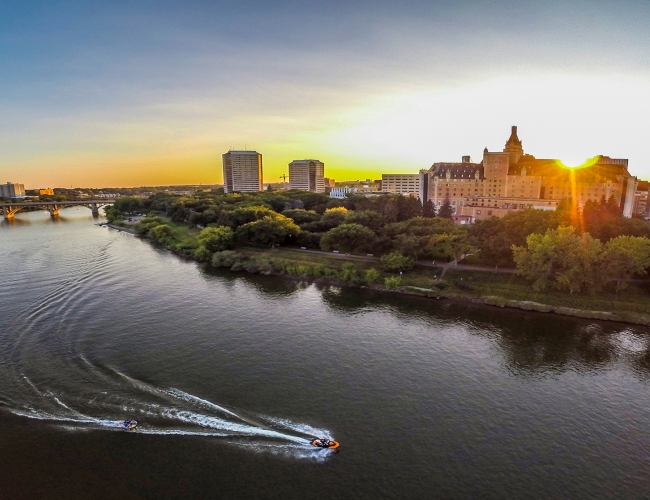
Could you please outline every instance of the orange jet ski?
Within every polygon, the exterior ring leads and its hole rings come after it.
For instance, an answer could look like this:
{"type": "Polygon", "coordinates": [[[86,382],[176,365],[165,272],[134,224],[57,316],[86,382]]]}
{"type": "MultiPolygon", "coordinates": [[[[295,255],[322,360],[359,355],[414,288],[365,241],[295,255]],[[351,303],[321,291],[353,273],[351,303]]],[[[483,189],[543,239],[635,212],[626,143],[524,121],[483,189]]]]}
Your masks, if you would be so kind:
{"type": "Polygon", "coordinates": [[[330,449],[335,449],[339,448],[340,444],[337,442],[322,438],[318,438],[311,441],[311,444],[316,447],[330,449]]]}

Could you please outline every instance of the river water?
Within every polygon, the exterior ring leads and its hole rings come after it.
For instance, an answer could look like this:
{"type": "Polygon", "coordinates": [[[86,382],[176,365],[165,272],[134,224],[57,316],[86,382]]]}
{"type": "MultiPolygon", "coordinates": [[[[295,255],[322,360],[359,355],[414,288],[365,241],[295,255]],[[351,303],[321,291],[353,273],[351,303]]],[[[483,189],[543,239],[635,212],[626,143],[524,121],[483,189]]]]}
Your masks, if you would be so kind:
{"type": "Polygon", "coordinates": [[[646,328],[321,286],[277,278],[208,272],[136,237],[95,225],[89,211],[71,208],[54,220],[42,212],[22,214],[0,224],[0,499],[130,498],[647,498],[650,487],[650,335],[646,328]],[[316,449],[308,443],[312,437],[327,437],[341,442],[340,451],[316,449]],[[142,424],[136,431],[121,431],[118,421],[133,418],[142,424]]]}

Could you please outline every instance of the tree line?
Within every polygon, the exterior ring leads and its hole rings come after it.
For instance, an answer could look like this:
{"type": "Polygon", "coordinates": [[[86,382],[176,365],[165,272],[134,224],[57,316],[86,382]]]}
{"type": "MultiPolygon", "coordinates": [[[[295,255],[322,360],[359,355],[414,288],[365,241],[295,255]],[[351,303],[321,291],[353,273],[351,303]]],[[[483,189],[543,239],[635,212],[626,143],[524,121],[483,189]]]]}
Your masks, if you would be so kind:
{"type": "MultiPolygon", "coordinates": [[[[385,269],[406,270],[418,260],[456,259],[469,254],[480,264],[517,267],[520,274],[530,279],[537,290],[555,288],[571,292],[594,291],[607,287],[620,290],[630,276],[644,274],[649,264],[646,258],[650,233],[650,224],[642,219],[622,217],[614,199],[587,203],[582,212],[576,212],[570,200],[564,200],[555,211],[529,209],[511,213],[501,218],[492,217],[467,226],[454,224],[451,218],[452,212],[448,202],[437,210],[428,202],[424,207],[417,198],[394,195],[371,197],[354,195],[342,200],[332,199],[323,194],[300,191],[270,192],[238,194],[198,193],[191,196],[175,196],[161,193],[146,199],[120,198],[107,211],[108,219],[117,219],[126,213],[141,212],[163,215],[178,224],[201,229],[197,238],[182,252],[208,262],[215,253],[233,249],[241,245],[287,245],[347,253],[370,253],[384,256],[385,269]],[[598,273],[598,280],[588,277],[598,273]]],[[[146,217],[138,229],[159,242],[171,241],[173,229],[158,217],[146,217]]]]}

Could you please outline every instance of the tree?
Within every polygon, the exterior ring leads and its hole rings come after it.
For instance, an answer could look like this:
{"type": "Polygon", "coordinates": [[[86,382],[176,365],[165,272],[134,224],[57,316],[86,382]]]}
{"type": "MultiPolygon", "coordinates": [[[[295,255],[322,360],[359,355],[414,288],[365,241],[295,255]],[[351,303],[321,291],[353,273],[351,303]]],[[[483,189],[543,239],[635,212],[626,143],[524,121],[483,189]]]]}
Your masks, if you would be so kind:
{"type": "Polygon", "coordinates": [[[274,217],[268,216],[256,221],[247,223],[239,227],[236,231],[237,240],[247,243],[266,245],[270,245],[280,244],[288,238],[297,236],[300,232],[300,228],[290,219],[279,214],[274,217]]]}
{"type": "Polygon", "coordinates": [[[295,223],[299,225],[303,224],[310,223],[320,220],[321,215],[312,210],[296,209],[286,209],[281,214],[292,219],[293,219],[295,223]]]}
{"type": "Polygon", "coordinates": [[[602,258],[603,250],[602,244],[588,234],[577,235],[574,228],[570,226],[547,230],[545,234],[530,234],[527,239],[527,247],[520,247],[513,245],[512,249],[517,267],[517,273],[533,281],[533,288],[538,291],[554,288],[561,290],[567,290],[571,293],[587,289],[592,293],[598,290],[602,284],[597,267],[602,258]]]}
{"type": "Polygon", "coordinates": [[[650,239],[640,237],[624,236],[620,236],[610,240],[605,246],[602,268],[608,281],[614,281],[616,284],[616,293],[624,288],[628,285],[625,281],[635,274],[642,275],[647,274],[646,268],[650,267],[650,239]]]}
{"type": "Polygon", "coordinates": [[[319,223],[321,230],[325,230],[332,229],[344,223],[348,215],[348,210],[344,207],[336,207],[327,209],[321,218],[319,223]]]}
{"type": "Polygon", "coordinates": [[[141,199],[133,197],[122,197],[115,200],[112,207],[124,213],[133,213],[142,209],[143,207],[143,203],[141,199]]]}
{"type": "Polygon", "coordinates": [[[149,234],[152,239],[161,243],[166,243],[170,240],[173,235],[173,231],[172,227],[166,224],[161,224],[153,227],[149,230],[149,234]]]}
{"type": "Polygon", "coordinates": [[[372,230],[377,233],[386,223],[386,219],[382,214],[372,210],[362,210],[360,211],[356,211],[350,212],[346,219],[346,223],[352,223],[359,224],[372,230]]]}
{"type": "Polygon", "coordinates": [[[341,225],[326,232],[322,237],[320,243],[322,250],[327,251],[336,249],[348,253],[360,251],[365,251],[370,248],[376,238],[375,234],[369,229],[359,224],[341,224],[341,225]]]}
{"type": "Polygon", "coordinates": [[[211,252],[217,252],[229,249],[233,245],[234,235],[232,229],[226,226],[220,226],[218,227],[209,227],[202,230],[197,237],[200,246],[207,248],[211,252]]]}
{"type": "Polygon", "coordinates": [[[453,233],[457,227],[450,219],[415,217],[409,220],[386,225],[382,233],[392,244],[393,249],[405,255],[411,255],[416,259],[432,250],[431,245],[431,236],[438,234],[453,233]]]}
{"type": "Polygon", "coordinates": [[[527,209],[508,214],[501,218],[492,217],[478,221],[468,227],[471,244],[479,249],[481,258],[489,263],[503,265],[513,265],[511,245],[522,246],[526,245],[526,239],[529,234],[536,233],[543,234],[546,230],[558,228],[559,218],[557,212],[532,209],[527,209]]]}
{"type": "Polygon", "coordinates": [[[456,226],[453,231],[446,233],[433,235],[428,243],[440,253],[443,253],[453,258],[456,263],[459,259],[476,251],[475,247],[471,245],[467,232],[464,228],[456,226]]]}
{"type": "Polygon", "coordinates": [[[454,213],[454,210],[451,205],[449,198],[448,194],[438,212],[438,217],[442,218],[451,219],[454,213]]]}
{"type": "Polygon", "coordinates": [[[397,252],[393,252],[382,256],[381,260],[383,269],[390,272],[405,271],[409,270],[413,268],[415,262],[413,258],[408,256],[403,255],[397,252]]]}
{"type": "Polygon", "coordinates": [[[227,225],[234,229],[246,224],[252,222],[268,217],[281,217],[280,214],[265,206],[259,205],[249,206],[239,207],[229,212],[222,212],[222,216],[226,215],[227,223],[222,219],[221,215],[219,221],[220,225],[227,225]]]}
{"type": "Polygon", "coordinates": [[[435,205],[434,205],[432,200],[428,200],[423,206],[423,214],[422,212],[423,217],[427,218],[431,218],[436,217],[436,210],[435,205]]]}

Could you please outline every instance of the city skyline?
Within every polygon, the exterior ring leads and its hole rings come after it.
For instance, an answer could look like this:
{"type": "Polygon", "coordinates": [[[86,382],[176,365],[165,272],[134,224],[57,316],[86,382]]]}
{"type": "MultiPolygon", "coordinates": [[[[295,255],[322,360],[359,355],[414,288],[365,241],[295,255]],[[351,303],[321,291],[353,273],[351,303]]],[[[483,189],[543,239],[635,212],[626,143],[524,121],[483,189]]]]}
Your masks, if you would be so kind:
{"type": "Polygon", "coordinates": [[[4,52],[3,74],[11,76],[0,82],[0,173],[30,189],[49,186],[93,187],[223,183],[221,155],[230,149],[255,149],[264,155],[264,182],[278,182],[294,158],[318,158],[327,165],[328,178],[378,178],[383,172],[414,173],[439,161],[453,161],[462,156],[481,157],[483,148],[501,148],[503,131],[516,123],[525,137],[525,147],[540,157],[558,158],[572,166],[598,154],[629,159],[629,173],[646,180],[650,175],[641,117],[650,111],[650,6],[642,2],[550,2],[543,4],[412,2],[311,3],[191,2],[179,7],[169,3],[69,3],[11,3],[0,6],[0,49],[4,52]]]}

